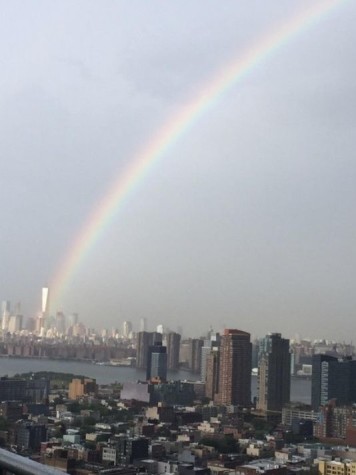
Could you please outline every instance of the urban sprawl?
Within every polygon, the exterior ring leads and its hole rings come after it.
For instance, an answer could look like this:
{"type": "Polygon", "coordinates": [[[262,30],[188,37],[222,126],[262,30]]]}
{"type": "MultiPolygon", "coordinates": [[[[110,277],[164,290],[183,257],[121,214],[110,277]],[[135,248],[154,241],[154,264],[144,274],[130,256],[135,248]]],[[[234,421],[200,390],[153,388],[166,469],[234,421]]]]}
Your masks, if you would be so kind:
{"type": "Polygon", "coordinates": [[[49,288],[42,288],[42,311],[37,317],[24,319],[18,306],[13,311],[8,301],[2,302],[0,352],[1,358],[24,358],[86,361],[96,365],[138,368],[138,373],[146,375],[138,380],[100,384],[92,377],[89,364],[85,375],[45,372],[20,373],[13,377],[2,376],[0,380],[0,445],[11,452],[74,475],[98,474],[207,475],[285,475],[299,472],[326,475],[356,475],[356,368],[355,349],[351,344],[282,337],[281,333],[272,333],[252,341],[250,333],[241,329],[231,328],[216,332],[210,329],[200,338],[185,338],[183,330],[172,331],[160,324],[155,331],[147,331],[147,321],[142,318],[137,332],[129,321],[124,321],[121,329],[96,331],[85,327],[76,314],[66,317],[61,311],[52,317],[49,308],[49,288]],[[291,400],[291,381],[309,381],[306,397],[310,404],[291,400]],[[188,378],[174,381],[168,375],[183,370],[188,378]],[[258,381],[256,395],[251,394],[252,380],[258,381]]]}

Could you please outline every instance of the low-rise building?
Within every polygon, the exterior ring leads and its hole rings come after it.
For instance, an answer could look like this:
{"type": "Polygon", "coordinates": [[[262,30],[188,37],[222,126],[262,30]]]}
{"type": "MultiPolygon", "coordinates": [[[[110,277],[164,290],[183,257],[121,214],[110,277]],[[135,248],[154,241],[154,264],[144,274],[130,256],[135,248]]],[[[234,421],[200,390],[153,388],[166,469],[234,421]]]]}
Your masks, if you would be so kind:
{"type": "Polygon", "coordinates": [[[68,397],[72,400],[75,400],[80,397],[88,395],[96,395],[97,393],[98,387],[95,379],[85,378],[74,378],[69,385],[68,397]]]}
{"type": "Polygon", "coordinates": [[[320,415],[318,411],[313,411],[310,405],[303,404],[299,403],[289,403],[282,408],[282,424],[292,426],[293,420],[308,420],[317,421],[320,415]]]}
{"type": "Polygon", "coordinates": [[[259,474],[274,475],[287,475],[288,471],[286,466],[282,464],[275,462],[271,459],[259,459],[248,464],[240,466],[236,468],[236,475],[255,475],[259,474]]]}
{"type": "Polygon", "coordinates": [[[41,424],[36,424],[29,422],[20,422],[16,427],[16,443],[21,450],[29,450],[35,452],[39,452],[41,447],[41,442],[46,441],[47,437],[47,430],[45,425],[41,424]]]}
{"type": "Polygon", "coordinates": [[[320,460],[318,464],[318,475],[356,475],[356,462],[352,461],[343,461],[339,460],[320,460]]]}

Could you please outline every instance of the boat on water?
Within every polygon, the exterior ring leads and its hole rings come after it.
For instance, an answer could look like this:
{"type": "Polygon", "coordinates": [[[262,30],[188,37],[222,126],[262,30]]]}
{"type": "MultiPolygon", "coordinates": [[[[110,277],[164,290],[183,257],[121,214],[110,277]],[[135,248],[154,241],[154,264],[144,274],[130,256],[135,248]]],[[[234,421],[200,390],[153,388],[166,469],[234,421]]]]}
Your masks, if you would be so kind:
{"type": "Polygon", "coordinates": [[[125,367],[132,367],[134,363],[134,359],[132,358],[123,358],[125,359],[120,359],[118,360],[112,359],[108,361],[98,361],[94,363],[97,365],[102,366],[106,366],[125,367]]]}

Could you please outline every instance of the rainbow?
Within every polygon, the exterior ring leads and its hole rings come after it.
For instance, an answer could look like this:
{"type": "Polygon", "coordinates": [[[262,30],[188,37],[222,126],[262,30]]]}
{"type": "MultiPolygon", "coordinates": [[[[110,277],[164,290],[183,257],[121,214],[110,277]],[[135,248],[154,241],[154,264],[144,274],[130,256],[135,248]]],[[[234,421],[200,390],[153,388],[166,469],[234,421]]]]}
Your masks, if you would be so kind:
{"type": "Polygon", "coordinates": [[[311,0],[311,6],[265,36],[242,56],[230,63],[225,67],[201,88],[201,93],[178,111],[156,134],[131,161],[124,173],[120,174],[116,180],[84,224],[51,280],[52,300],[52,305],[58,307],[62,297],[70,285],[75,274],[91,250],[110,226],[114,217],[127,201],[153,167],[164,157],[166,153],[197,121],[212,106],[230,89],[238,83],[290,39],[319,20],[339,4],[346,2],[346,0],[329,0],[318,2],[311,0]]]}

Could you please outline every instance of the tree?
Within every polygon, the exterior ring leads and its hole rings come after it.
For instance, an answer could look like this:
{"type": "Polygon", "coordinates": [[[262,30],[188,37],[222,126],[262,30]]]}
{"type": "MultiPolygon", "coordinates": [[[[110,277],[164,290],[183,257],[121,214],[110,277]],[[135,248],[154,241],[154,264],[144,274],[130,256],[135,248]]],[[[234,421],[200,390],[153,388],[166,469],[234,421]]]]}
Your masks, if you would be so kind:
{"type": "Polygon", "coordinates": [[[209,446],[214,448],[220,453],[226,454],[227,453],[235,453],[239,452],[239,446],[236,440],[230,435],[226,435],[222,438],[212,438],[206,437],[201,439],[199,443],[203,445],[209,446]]]}

